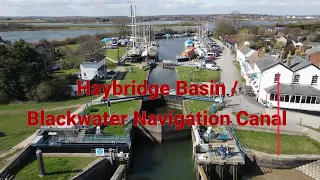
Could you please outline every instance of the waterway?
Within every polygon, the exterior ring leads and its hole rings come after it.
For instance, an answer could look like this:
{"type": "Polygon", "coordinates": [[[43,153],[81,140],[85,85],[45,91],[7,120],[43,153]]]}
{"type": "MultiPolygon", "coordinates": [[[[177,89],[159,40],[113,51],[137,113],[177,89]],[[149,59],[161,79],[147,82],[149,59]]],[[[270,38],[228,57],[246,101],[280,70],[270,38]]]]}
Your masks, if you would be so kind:
{"type": "MultiPolygon", "coordinates": [[[[21,39],[23,39],[28,42],[36,42],[42,39],[53,40],[63,40],[63,39],[75,37],[83,35],[92,35],[97,34],[114,32],[116,29],[109,28],[107,27],[111,25],[110,24],[101,24],[105,25],[106,27],[106,28],[91,30],[52,30],[30,31],[16,31],[4,32],[0,32],[0,36],[4,39],[6,40],[13,41],[21,39]]],[[[88,26],[86,27],[101,25],[100,24],[91,23],[87,24],[80,24],[58,23],[34,23],[35,26],[35,24],[40,25],[42,24],[46,26],[50,25],[50,24],[58,26],[58,25],[69,26],[77,25],[80,26],[88,26]]],[[[259,26],[266,25],[273,25],[277,23],[275,22],[263,21],[243,21],[243,23],[241,24],[248,25],[255,25],[259,26]]],[[[157,21],[152,24],[169,24],[178,23],[181,21],[157,21]]],[[[176,27],[170,29],[181,30],[183,31],[191,28],[190,26],[186,27],[180,27],[182,28],[176,27]]],[[[209,30],[213,30],[215,28],[215,24],[216,23],[212,22],[208,24],[209,30]]],[[[289,21],[285,23],[291,23],[295,21],[293,21],[289,21]]]]}
{"type": "MultiPolygon", "coordinates": [[[[165,142],[161,144],[156,144],[144,141],[134,141],[131,168],[128,178],[130,180],[175,180],[179,179],[184,180],[195,180],[196,178],[193,168],[192,155],[192,147],[191,136],[190,139],[171,142],[165,142]]],[[[159,60],[175,58],[176,54],[181,52],[184,47],[184,41],[187,39],[172,39],[168,40],[164,39],[159,40],[159,60]]],[[[174,69],[164,69],[161,64],[159,65],[150,72],[149,83],[164,84],[168,84],[171,88],[175,88],[176,74],[174,69]]],[[[183,113],[179,110],[171,109],[165,106],[158,107],[160,103],[153,101],[146,105],[146,109],[148,113],[164,114],[171,110],[175,113],[183,113]]]]}

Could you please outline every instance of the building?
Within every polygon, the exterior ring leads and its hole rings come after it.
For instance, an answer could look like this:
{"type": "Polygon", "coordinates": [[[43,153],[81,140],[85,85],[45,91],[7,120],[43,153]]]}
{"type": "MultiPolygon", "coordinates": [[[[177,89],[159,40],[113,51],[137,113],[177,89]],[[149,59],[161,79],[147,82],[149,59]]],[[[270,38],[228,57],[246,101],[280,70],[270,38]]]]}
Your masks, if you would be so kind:
{"type": "Polygon", "coordinates": [[[285,60],[278,60],[269,55],[265,55],[264,57],[256,61],[254,68],[254,72],[251,77],[252,79],[252,89],[256,95],[256,99],[261,103],[266,104],[270,104],[275,108],[277,105],[277,84],[279,80],[279,74],[280,76],[280,107],[287,109],[296,109],[314,111],[320,111],[320,80],[319,82],[320,69],[312,64],[312,63],[298,56],[290,56],[285,60]]]}
{"type": "Polygon", "coordinates": [[[83,63],[80,64],[81,78],[83,80],[91,80],[95,78],[99,78],[101,79],[106,77],[105,56],[96,53],[91,56],[86,58],[83,63]]]}
{"type": "Polygon", "coordinates": [[[250,74],[253,73],[254,66],[255,62],[258,58],[258,51],[255,50],[250,48],[248,43],[242,47],[238,49],[237,50],[237,56],[236,58],[240,65],[241,69],[241,75],[245,78],[246,82],[246,85],[249,86],[251,85],[251,81],[250,74]]]}
{"type": "Polygon", "coordinates": [[[316,47],[306,50],[307,58],[310,62],[319,68],[320,68],[320,46],[316,47]]]}

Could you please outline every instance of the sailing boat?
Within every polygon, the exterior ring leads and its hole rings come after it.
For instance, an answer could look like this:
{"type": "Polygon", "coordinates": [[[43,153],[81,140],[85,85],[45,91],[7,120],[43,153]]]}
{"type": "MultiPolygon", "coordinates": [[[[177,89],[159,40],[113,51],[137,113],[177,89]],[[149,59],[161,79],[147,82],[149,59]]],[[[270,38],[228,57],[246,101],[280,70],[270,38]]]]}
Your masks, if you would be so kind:
{"type": "Polygon", "coordinates": [[[141,58],[141,49],[136,46],[137,41],[136,28],[137,30],[136,25],[136,7],[134,7],[134,11],[133,12],[133,8],[131,4],[131,12],[132,24],[129,26],[132,26],[132,35],[133,35],[130,39],[130,45],[132,42],[132,49],[129,50],[127,54],[128,56],[128,58],[133,59],[137,59],[141,58]]]}
{"type": "Polygon", "coordinates": [[[142,53],[142,57],[144,57],[152,59],[157,59],[158,55],[158,50],[157,43],[153,41],[151,41],[151,19],[148,21],[150,22],[149,27],[149,36],[150,37],[146,38],[146,43],[147,45],[145,49],[142,53]]]}

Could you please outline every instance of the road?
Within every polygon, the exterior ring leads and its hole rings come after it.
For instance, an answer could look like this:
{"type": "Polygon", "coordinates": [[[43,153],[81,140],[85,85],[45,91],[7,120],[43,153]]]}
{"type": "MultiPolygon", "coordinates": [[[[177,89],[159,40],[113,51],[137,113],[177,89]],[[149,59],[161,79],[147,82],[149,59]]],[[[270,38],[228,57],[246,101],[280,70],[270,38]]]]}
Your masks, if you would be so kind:
{"type": "MultiPolygon", "coordinates": [[[[317,116],[296,112],[291,111],[287,111],[287,125],[280,127],[280,130],[303,133],[307,133],[309,137],[310,137],[320,142],[320,133],[311,129],[298,125],[302,119],[302,125],[310,126],[316,128],[320,128],[320,118],[317,116]]],[[[241,110],[245,110],[250,114],[254,114],[259,113],[268,114],[272,115],[277,113],[277,109],[273,109],[267,108],[255,100],[254,97],[250,97],[245,95],[234,95],[236,96],[226,98],[227,101],[230,100],[230,107],[226,108],[219,112],[219,114],[230,114],[231,120],[235,122],[235,116],[231,115],[232,112],[237,112],[241,110]]],[[[239,87],[240,81],[239,81],[240,77],[239,73],[233,62],[236,58],[231,55],[230,49],[223,45],[221,41],[215,39],[218,45],[225,48],[225,49],[221,55],[216,61],[218,65],[222,68],[221,75],[221,81],[225,84],[227,92],[230,92],[233,85],[236,80],[239,82],[238,87],[239,87]]],[[[258,126],[264,128],[271,128],[264,126],[258,126]]],[[[272,127],[275,131],[278,127],[272,127]]]]}

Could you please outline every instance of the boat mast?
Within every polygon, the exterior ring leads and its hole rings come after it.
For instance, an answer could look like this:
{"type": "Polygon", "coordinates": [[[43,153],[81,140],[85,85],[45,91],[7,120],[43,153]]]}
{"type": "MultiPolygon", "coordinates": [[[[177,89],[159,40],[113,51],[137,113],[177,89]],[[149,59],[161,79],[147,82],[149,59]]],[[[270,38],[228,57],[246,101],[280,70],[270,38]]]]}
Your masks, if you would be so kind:
{"type": "Polygon", "coordinates": [[[132,28],[132,32],[131,34],[133,46],[134,49],[135,45],[134,32],[135,32],[134,29],[135,25],[134,27],[134,18],[133,7],[131,4],[130,8],[131,6],[131,11],[132,25],[131,24],[132,28]]]}
{"type": "Polygon", "coordinates": [[[136,35],[137,31],[136,22],[136,6],[134,6],[134,24],[135,24],[134,28],[135,26],[134,30],[134,34],[135,44],[136,42],[136,35]]]}

